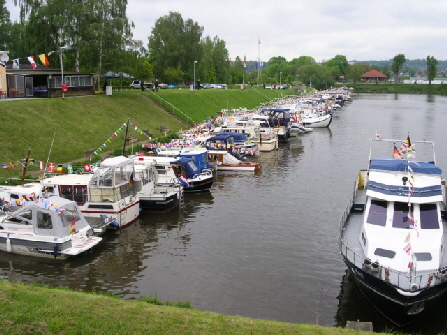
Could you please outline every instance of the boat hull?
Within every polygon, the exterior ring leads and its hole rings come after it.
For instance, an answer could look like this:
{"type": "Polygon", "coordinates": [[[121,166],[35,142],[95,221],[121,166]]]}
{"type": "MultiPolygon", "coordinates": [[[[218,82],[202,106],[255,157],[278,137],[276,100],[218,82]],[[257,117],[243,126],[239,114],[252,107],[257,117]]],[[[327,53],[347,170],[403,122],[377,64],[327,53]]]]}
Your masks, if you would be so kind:
{"type": "Polygon", "coordinates": [[[182,190],[186,193],[198,192],[205,191],[209,191],[214,182],[214,177],[210,177],[202,180],[194,181],[190,180],[192,179],[188,179],[189,187],[186,187],[182,190]]]}
{"type": "Polygon", "coordinates": [[[156,213],[161,214],[166,213],[174,209],[179,207],[180,200],[177,194],[172,194],[165,197],[140,197],[140,211],[147,213],[156,213]]]}
{"type": "Polygon", "coordinates": [[[303,118],[302,122],[305,127],[312,128],[322,128],[329,127],[332,121],[332,115],[326,115],[325,117],[307,118],[303,118]]]}
{"type": "Polygon", "coordinates": [[[362,293],[371,304],[383,315],[393,323],[401,327],[409,324],[435,306],[445,293],[447,289],[447,281],[438,285],[424,289],[416,295],[410,296],[405,296],[399,293],[394,286],[368,273],[357,267],[344,256],[344,260],[349,270],[354,276],[357,285],[362,293]]]}

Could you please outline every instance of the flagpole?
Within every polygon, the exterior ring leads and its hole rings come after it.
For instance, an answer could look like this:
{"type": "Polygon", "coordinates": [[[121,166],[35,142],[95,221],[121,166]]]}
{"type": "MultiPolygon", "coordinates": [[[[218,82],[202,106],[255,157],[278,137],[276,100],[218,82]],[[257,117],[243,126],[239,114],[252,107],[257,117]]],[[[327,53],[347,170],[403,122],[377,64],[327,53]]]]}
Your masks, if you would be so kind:
{"type": "Polygon", "coordinates": [[[260,70],[261,72],[260,65],[260,40],[258,37],[258,86],[259,88],[260,74],[260,70]]]}
{"type": "Polygon", "coordinates": [[[125,156],[126,143],[127,139],[129,124],[130,119],[128,119],[126,128],[126,132],[124,137],[124,141],[122,155],[125,156]]]}
{"type": "Polygon", "coordinates": [[[23,168],[22,176],[21,181],[23,187],[26,173],[29,160],[31,149],[28,149],[28,153],[26,158],[25,161],[25,166],[24,164],[23,168]]]}
{"type": "Polygon", "coordinates": [[[55,137],[56,133],[55,131],[53,138],[49,151],[47,159],[45,166],[44,172],[43,176],[45,176],[47,169],[48,164],[50,156],[54,142],[55,137]]]}

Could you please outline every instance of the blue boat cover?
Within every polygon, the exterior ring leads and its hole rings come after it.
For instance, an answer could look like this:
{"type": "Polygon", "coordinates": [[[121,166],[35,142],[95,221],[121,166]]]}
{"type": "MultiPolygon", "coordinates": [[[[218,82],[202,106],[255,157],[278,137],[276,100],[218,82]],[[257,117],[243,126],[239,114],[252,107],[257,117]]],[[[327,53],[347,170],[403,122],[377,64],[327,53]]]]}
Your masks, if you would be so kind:
{"type": "Polygon", "coordinates": [[[216,134],[221,135],[229,135],[234,138],[234,140],[239,142],[248,141],[248,140],[247,136],[243,133],[233,132],[221,132],[216,134]]]}
{"type": "Polygon", "coordinates": [[[436,175],[441,175],[443,171],[432,162],[425,162],[417,161],[417,162],[400,159],[372,159],[370,162],[369,169],[384,170],[388,171],[405,172],[409,171],[408,166],[410,166],[414,173],[418,173],[436,175]]]}
{"type": "Polygon", "coordinates": [[[171,165],[176,164],[183,166],[185,172],[186,178],[190,179],[194,177],[196,174],[200,174],[200,170],[194,163],[193,158],[179,157],[178,160],[171,162],[171,165]]]}
{"type": "Polygon", "coordinates": [[[221,134],[207,139],[207,143],[209,141],[213,142],[211,141],[224,141],[228,139],[228,138],[233,136],[229,135],[227,134],[229,133],[223,133],[221,134]]]}

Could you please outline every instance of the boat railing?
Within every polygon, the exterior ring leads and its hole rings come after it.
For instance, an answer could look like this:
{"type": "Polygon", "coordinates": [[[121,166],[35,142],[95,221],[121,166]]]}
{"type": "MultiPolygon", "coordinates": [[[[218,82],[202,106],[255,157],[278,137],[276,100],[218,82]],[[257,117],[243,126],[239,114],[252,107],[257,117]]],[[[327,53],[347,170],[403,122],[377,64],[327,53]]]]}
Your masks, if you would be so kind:
{"type": "Polygon", "coordinates": [[[345,259],[346,259],[356,267],[376,277],[405,292],[413,292],[432,286],[434,286],[442,282],[447,281],[447,266],[443,267],[432,273],[426,273],[419,275],[415,275],[415,271],[413,270],[405,272],[396,271],[380,265],[381,264],[376,261],[368,259],[359,254],[346,244],[343,238],[343,229],[350,213],[352,202],[350,203],[344,212],[340,221],[340,234],[339,238],[340,244],[340,252],[345,259]]]}
{"type": "MultiPolygon", "coordinates": [[[[363,270],[383,280],[393,286],[407,292],[414,292],[427,287],[434,286],[442,282],[447,281],[447,266],[445,266],[432,273],[426,272],[420,275],[417,275],[417,269],[412,269],[407,272],[396,271],[380,265],[377,261],[370,260],[359,254],[345,243],[344,234],[345,225],[348,224],[348,219],[352,212],[358,187],[354,187],[354,195],[345,209],[340,219],[339,226],[339,231],[340,251],[342,256],[358,268],[363,270]]],[[[355,185],[358,186],[358,178],[355,185]]]]}

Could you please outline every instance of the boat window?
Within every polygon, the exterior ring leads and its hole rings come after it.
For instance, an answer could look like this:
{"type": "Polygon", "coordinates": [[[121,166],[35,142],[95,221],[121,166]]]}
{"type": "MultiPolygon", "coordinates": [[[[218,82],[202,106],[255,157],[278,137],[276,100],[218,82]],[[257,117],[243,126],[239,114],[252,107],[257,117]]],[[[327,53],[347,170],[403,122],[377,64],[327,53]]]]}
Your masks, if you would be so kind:
{"type": "Polygon", "coordinates": [[[37,227],[40,229],[52,229],[52,223],[51,216],[49,213],[45,213],[38,211],[37,214],[37,227]]]}
{"type": "Polygon", "coordinates": [[[430,253],[426,252],[422,252],[416,253],[415,251],[414,255],[416,256],[417,261],[431,261],[432,259],[432,257],[430,253]]]}
{"type": "Polygon", "coordinates": [[[74,206],[65,207],[60,216],[61,216],[62,222],[64,227],[67,227],[71,225],[72,221],[76,221],[76,222],[80,220],[80,217],[78,212],[75,206],[73,205],[74,206]]]}
{"type": "Polygon", "coordinates": [[[383,249],[382,248],[378,248],[374,251],[374,255],[380,256],[382,257],[386,257],[391,259],[395,257],[396,253],[395,251],[383,249]]]}
{"type": "Polygon", "coordinates": [[[373,199],[370,206],[368,215],[367,222],[374,225],[385,226],[386,224],[387,201],[378,200],[375,200],[373,199]]]}
{"type": "Polygon", "coordinates": [[[22,212],[20,216],[24,219],[27,220],[32,220],[32,212],[31,210],[27,210],[23,212],[22,212]]]}
{"type": "Polygon", "coordinates": [[[408,203],[399,202],[395,202],[394,204],[393,227],[395,228],[399,228],[408,229],[413,228],[413,222],[409,217],[409,212],[413,213],[413,204],[409,208],[408,203]]]}
{"type": "Polygon", "coordinates": [[[436,204],[421,204],[420,207],[420,223],[421,229],[439,229],[439,220],[438,215],[437,208],[436,204]]]}

